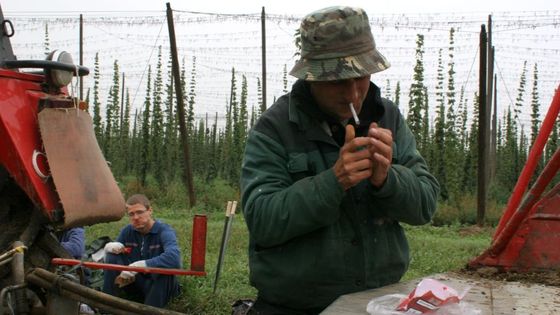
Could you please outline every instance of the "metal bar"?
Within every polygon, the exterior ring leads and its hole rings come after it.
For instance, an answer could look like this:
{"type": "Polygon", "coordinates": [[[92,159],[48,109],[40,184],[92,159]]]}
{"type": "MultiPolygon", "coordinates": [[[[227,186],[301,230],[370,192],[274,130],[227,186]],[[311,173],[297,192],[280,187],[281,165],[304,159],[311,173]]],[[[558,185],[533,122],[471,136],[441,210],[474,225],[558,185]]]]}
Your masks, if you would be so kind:
{"type": "Polygon", "coordinates": [[[494,240],[496,240],[500,235],[510,219],[518,207],[536,167],[542,155],[543,149],[556,122],[560,108],[560,86],[559,86],[540,129],[539,133],[532,147],[525,165],[514,188],[513,192],[510,198],[494,235],[494,240]]]}
{"type": "Polygon", "coordinates": [[[158,268],[154,267],[137,267],[126,265],[111,264],[94,262],[83,261],[75,259],[53,258],[51,261],[52,264],[59,265],[65,265],[70,266],[81,265],[87,268],[94,269],[98,269],[120,271],[133,271],[143,273],[151,273],[167,275],[177,275],[200,276],[205,276],[207,272],[201,271],[179,269],[158,268]]]}
{"type": "Polygon", "coordinates": [[[207,219],[206,215],[196,215],[193,219],[192,243],[191,258],[191,270],[201,272],[205,272],[205,262],[206,246],[207,224],[207,219]]]}
{"type": "Polygon", "coordinates": [[[230,210],[229,217],[229,222],[227,222],[226,233],[225,245],[227,246],[227,241],[228,243],[231,234],[231,230],[232,228],[233,222],[235,215],[237,205],[237,201],[233,201],[230,210]]]}
{"type": "Polygon", "coordinates": [[[225,254],[227,234],[228,234],[228,225],[230,220],[230,216],[231,210],[233,204],[232,201],[228,201],[226,206],[224,226],[221,241],[219,255],[216,268],[216,272],[213,287],[214,294],[216,291],[223,263],[223,259],[225,254]]]}
{"type": "Polygon", "coordinates": [[[531,221],[532,220],[551,221],[560,221],[560,215],[558,214],[546,214],[541,213],[530,216],[531,221]]]}

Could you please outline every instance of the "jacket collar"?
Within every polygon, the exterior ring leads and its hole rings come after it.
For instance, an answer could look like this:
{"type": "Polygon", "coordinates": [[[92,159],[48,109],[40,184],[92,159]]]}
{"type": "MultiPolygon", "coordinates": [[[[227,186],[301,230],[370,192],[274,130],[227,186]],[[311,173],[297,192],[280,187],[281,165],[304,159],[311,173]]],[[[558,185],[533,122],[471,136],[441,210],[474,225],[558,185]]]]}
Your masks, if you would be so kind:
{"type": "MultiPolygon", "coordinates": [[[[161,222],[158,220],[153,220],[155,221],[151,228],[145,235],[150,234],[156,234],[160,233],[162,227],[161,226],[161,222]]],[[[140,233],[138,230],[134,229],[135,228],[131,225],[130,225],[134,231],[140,233]]]]}

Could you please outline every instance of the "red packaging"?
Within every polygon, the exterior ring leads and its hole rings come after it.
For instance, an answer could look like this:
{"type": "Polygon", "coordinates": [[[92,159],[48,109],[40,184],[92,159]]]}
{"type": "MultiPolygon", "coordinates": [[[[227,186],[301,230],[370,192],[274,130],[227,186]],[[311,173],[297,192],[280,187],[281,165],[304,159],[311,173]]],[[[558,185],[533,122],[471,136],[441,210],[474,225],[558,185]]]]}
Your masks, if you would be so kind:
{"type": "Polygon", "coordinates": [[[411,314],[422,314],[437,310],[439,308],[444,305],[452,303],[459,303],[460,299],[457,291],[450,287],[433,279],[423,279],[409,295],[400,302],[396,310],[405,312],[411,314]]]}

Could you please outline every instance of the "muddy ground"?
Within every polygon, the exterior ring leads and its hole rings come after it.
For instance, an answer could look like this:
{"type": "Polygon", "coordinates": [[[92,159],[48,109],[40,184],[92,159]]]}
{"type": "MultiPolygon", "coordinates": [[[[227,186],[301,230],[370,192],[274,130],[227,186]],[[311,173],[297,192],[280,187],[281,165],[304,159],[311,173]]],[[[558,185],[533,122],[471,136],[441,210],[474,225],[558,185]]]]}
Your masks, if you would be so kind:
{"type": "Polygon", "coordinates": [[[514,281],[524,283],[539,284],[560,287],[560,270],[540,271],[528,272],[524,273],[518,272],[507,272],[501,271],[497,268],[493,267],[482,267],[476,270],[462,269],[460,273],[466,274],[473,278],[479,277],[482,278],[500,281],[514,281]]]}

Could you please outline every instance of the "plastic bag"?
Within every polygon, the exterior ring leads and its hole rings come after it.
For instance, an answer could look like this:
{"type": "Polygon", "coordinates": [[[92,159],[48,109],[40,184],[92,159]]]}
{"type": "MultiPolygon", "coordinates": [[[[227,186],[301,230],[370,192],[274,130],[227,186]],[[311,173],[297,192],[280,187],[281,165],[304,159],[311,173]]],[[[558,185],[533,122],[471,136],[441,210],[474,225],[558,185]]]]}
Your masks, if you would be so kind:
{"type": "Polygon", "coordinates": [[[366,310],[369,314],[376,315],[403,315],[403,312],[395,310],[396,308],[402,300],[406,298],[406,295],[400,294],[389,294],[391,295],[386,295],[374,298],[368,303],[366,310]]]}
{"type": "Polygon", "coordinates": [[[379,297],[372,299],[368,304],[366,309],[369,314],[377,315],[426,314],[455,315],[477,315],[482,314],[480,310],[462,300],[470,288],[465,289],[460,296],[453,288],[430,278],[422,280],[412,292],[407,296],[400,294],[392,294],[379,297]]]}

